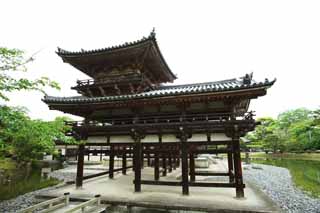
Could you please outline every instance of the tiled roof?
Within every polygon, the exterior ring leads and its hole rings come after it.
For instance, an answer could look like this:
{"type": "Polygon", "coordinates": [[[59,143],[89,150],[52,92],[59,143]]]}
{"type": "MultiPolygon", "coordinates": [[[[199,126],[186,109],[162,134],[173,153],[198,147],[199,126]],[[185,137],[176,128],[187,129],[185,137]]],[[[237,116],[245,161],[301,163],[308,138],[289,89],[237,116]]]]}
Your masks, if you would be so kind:
{"type": "Polygon", "coordinates": [[[153,30],[148,37],[143,37],[142,39],[131,42],[127,42],[123,44],[100,49],[90,50],[85,50],[81,49],[81,51],[68,51],[63,49],[59,47],[56,53],[60,56],[64,57],[65,56],[77,56],[90,55],[102,53],[109,52],[116,50],[130,47],[138,45],[149,42],[150,41],[156,41],[155,33],[154,30],[153,30]]]}
{"type": "MultiPolygon", "coordinates": [[[[116,61],[123,63],[118,58],[123,58],[129,60],[125,57],[133,56],[141,59],[141,54],[144,54],[150,52],[149,49],[153,49],[157,52],[149,55],[154,61],[158,62],[158,65],[149,65],[153,68],[148,71],[157,73],[162,76],[166,76],[162,82],[173,82],[177,78],[175,74],[171,71],[162,54],[157,43],[155,33],[153,29],[149,36],[133,42],[127,42],[121,45],[113,46],[106,48],[92,50],[70,51],[65,50],[59,47],[56,53],[62,58],[64,62],[68,63],[91,77],[95,78],[95,71],[87,64],[104,66],[107,64],[111,64],[116,65],[116,61]]],[[[159,76],[154,76],[159,80],[159,76]]]]}
{"type": "Polygon", "coordinates": [[[193,94],[210,93],[216,93],[230,91],[246,90],[250,89],[268,87],[272,86],[276,80],[270,81],[267,79],[263,82],[257,82],[253,80],[248,83],[244,83],[244,79],[230,79],[228,80],[202,83],[194,84],[176,85],[168,86],[162,86],[156,89],[157,90],[148,91],[136,94],[122,95],[115,96],[93,97],[78,96],[74,97],[59,97],[45,96],[43,101],[47,103],[64,103],[68,104],[79,103],[85,103],[108,102],[119,101],[124,100],[128,100],[158,97],[173,96],[193,94]]]}

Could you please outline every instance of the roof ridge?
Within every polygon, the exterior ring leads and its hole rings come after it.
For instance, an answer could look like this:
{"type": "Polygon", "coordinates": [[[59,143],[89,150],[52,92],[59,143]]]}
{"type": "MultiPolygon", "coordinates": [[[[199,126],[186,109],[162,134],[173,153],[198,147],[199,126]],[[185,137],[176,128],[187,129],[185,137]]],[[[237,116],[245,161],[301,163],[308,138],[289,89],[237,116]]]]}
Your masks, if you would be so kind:
{"type": "Polygon", "coordinates": [[[173,88],[185,87],[192,86],[207,85],[212,84],[210,85],[215,84],[228,83],[237,81],[236,82],[238,83],[242,81],[238,81],[237,78],[233,78],[231,79],[222,80],[216,81],[207,82],[195,83],[188,84],[172,85],[166,86],[164,85],[157,88],[156,90],[173,88]]]}
{"type": "Polygon", "coordinates": [[[154,29],[153,30],[148,37],[143,36],[142,38],[134,41],[128,42],[123,43],[119,45],[115,45],[108,47],[98,49],[86,50],[85,50],[81,48],[81,51],[69,51],[59,47],[57,47],[57,49],[56,53],[59,55],[84,55],[100,53],[108,51],[112,51],[123,48],[127,48],[135,45],[150,41],[156,41],[156,39],[154,29]]]}

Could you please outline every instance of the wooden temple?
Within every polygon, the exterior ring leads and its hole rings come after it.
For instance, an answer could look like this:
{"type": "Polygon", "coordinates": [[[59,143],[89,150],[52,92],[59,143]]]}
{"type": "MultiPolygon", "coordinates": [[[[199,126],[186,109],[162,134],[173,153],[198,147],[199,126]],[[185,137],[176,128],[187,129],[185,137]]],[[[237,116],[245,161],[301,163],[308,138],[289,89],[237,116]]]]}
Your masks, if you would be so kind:
{"type": "Polygon", "coordinates": [[[68,134],[79,140],[87,141],[78,146],[76,187],[81,187],[85,178],[83,174],[84,155],[97,154],[109,157],[109,177],[113,178],[115,171],[121,171],[124,175],[131,167],[134,171],[134,192],[141,192],[141,185],[158,185],[181,186],[183,195],[189,195],[189,187],[231,187],[236,189],[236,197],[244,197],[244,187],[241,163],[239,138],[255,128],[257,124],[251,112],[247,112],[251,100],[265,95],[268,89],[274,84],[275,80],[271,81],[255,82],[249,74],[239,78],[202,83],[179,85],[163,85],[175,80],[176,76],[172,73],[160,51],[153,31],[149,36],[138,41],[104,49],[87,51],[71,52],[58,48],[57,54],[65,61],[92,78],[79,81],[72,89],[76,90],[80,95],[75,97],[59,97],[45,96],[43,100],[51,110],[57,110],[85,118],[80,122],[69,122],[73,129],[68,134]],[[195,159],[201,154],[216,154],[226,152],[228,161],[228,171],[216,173],[203,173],[195,171],[195,159]],[[198,182],[195,177],[200,175],[221,176],[229,176],[229,181],[224,183],[218,182],[198,182]],[[181,181],[162,181],[160,178],[178,167],[181,168],[181,181]],[[154,180],[144,180],[141,171],[144,166],[154,167],[154,180]],[[122,158],[122,168],[114,169],[114,157],[122,158]],[[132,159],[132,166],[128,166],[127,159],[132,159]],[[100,149],[89,149],[93,146],[102,148],[100,149]]]}

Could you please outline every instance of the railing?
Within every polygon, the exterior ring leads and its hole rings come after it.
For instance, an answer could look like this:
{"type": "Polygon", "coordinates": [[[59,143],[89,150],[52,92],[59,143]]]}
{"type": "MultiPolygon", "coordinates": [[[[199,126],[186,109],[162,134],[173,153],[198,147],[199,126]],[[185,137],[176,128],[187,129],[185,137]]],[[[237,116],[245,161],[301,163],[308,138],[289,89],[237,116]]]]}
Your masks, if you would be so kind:
{"type": "Polygon", "coordinates": [[[69,205],[70,195],[70,193],[65,193],[63,196],[45,201],[27,208],[22,210],[18,211],[18,213],[30,213],[42,208],[43,209],[42,213],[46,212],[50,212],[63,207],[69,205]]]}
{"type": "MultiPolygon", "coordinates": [[[[169,115],[147,115],[136,117],[129,117],[127,116],[114,118],[104,119],[102,122],[90,121],[85,125],[93,126],[107,126],[114,125],[137,124],[151,124],[183,122],[189,123],[199,121],[209,122],[218,121],[226,121],[233,120],[230,118],[235,117],[230,113],[208,113],[204,114],[191,114],[183,115],[179,114],[169,115]]],[[[84,121],[66,121],[66,125],[75,126],[84,126],[84,121]]],[[[253,113],[248,111],[242,118],[242,120],[253,120],[253,113]]]]}
{"type": "Polygon", "coordinates": [[[134,77],[130,77],[130,79],[122,78],[118,77],[120,78],[113,77],[109,78],[89,79],[83,80],[77,80],[77,84],[76,88],[77,87],[87,86],[94,85],[109,83],[113,83],[111,84],[122,82],[120,83],[125,82],[129,83],[135,81],[141,81],[143,78],[140,76],[132,76],[134,77]]]}
{"type": "Polygon", "coordinates": [[[96,211],[96,210],[101,208],[101,199],[100,195],[96,195],[95,198],[89,200],[78,205],[73,208],[66,211],[65,212],[65,213],[69,213],[76,212],[79,210],[81,210],[81,212],[92,212],[96,211]]]}

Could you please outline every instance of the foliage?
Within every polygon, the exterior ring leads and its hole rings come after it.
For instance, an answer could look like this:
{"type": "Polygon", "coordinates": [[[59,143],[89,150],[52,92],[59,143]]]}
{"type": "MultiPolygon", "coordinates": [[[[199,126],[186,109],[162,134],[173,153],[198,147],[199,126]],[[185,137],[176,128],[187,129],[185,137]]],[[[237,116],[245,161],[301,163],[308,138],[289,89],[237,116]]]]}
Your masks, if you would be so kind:
{"type": "Polygon", "coordinates": [[[253,143],[250,145],[258,146],[266,151],[279,152],[289,151],[290,152],[301,152],[309,150],[315,150],[320,149],[320,110],[313,111],[303,108],[299,108],[297,109],[291,110],[284,112],[280,114],[277,119],[267,118],[261,118],[257,120],[262,124],[256,127],[255,131],[251,132],[246,137],[253,143]]]}
{"type": "Polygon", "coordinates": [[[40,91],[45,94],[44,89],[45,85],[56,89],[60,89],[60,88],[57,82],[53,81],[46,77],[43,77],[36,79],[31,80],[26,78],[22,78],[14,77],[17,72],[27,72],[26,64],[34,60],[32,57],[27,60],[24,56],[24,52],[20,50],[16,49],[11,49],[3,47],[0,47],[0,99],[7,101],[9,100],[8,96],[4,93],[8,92],[24,90],[35,90],[40,91]]]}
{"type": "Polygon", "coordinates": [[[58,117],[53,121],[31,120],[26,114],[25,109],[4,106],[0,106],[0,116],[1,120],[0,137],[0,148],[2,155],[15,157],[19,161],[28,161],[34,159],[38,159],[42,157],[44,153],[52,153],[54,150],[54,141],[59,140],[68,143],[75,143],[73,138],[65,136],[64,134],[69,128],[63,122],[69,118],[63,117],[58,117]]]}

